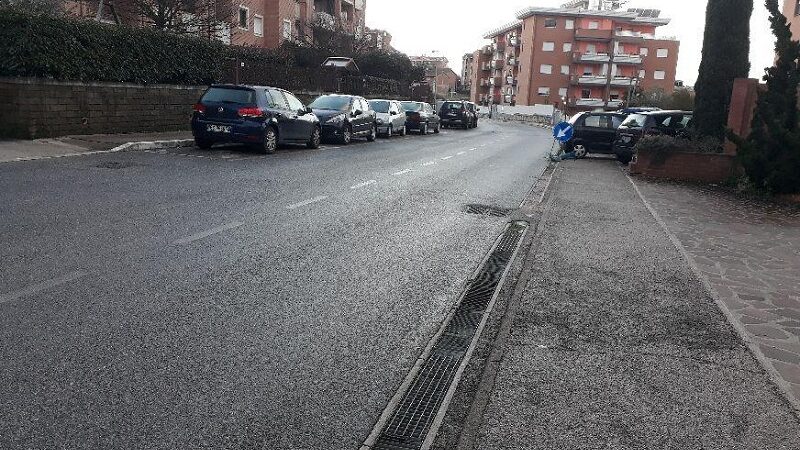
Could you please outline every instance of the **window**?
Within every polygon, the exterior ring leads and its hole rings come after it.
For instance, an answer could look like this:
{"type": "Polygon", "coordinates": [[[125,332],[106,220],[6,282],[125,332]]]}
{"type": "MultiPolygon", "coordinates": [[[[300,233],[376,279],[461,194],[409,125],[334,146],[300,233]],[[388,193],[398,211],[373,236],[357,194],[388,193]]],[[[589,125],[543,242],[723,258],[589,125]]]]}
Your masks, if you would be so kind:
{"type": "Polygon", "coordinates": [[[797,3],[795,10],[795,16],[800,16],[800,0],[798,0],[797,3]]]}
{"type": "Polygon", "coordinates": [[[538,95],[546,97],[550,95],[550,88],[548,87],[539,87],[538,90],[538,95]]]}
{"type": "Polygon", "coordinates": [[[583,75],[586,76],[591,76],[593,75],[593,71],[592,67],[588,66],[585,66],[583,71],[583,75]]]}
{"type": "Polygon", "coordinates": [[[561,68],[561,74],[565,75],[569,75],[570,73],[570,66],[568,65],[562,65],[561,68]]]}
{"type": "Polygon", "coordinates": [[[284,20],[283,23],[282,31],[282,35],[283,39],[291,39],[292,35],[292,24],[290,20],[284,20]]]}
{"type": "Polygon", "coordinates": [[[659,80],[664,80],[666,76],[666,75],[665,71],[655,71],[654,74],[654,79],[659,80]]]}
{"type": "Polygon", "coordinates": [[[582,98],[586,99],[591,98],[591,90],[587,89],[582,89],[581,94],[581,98],[582,98]]]}
{"type": "Polygon", "coordinates": [[[586,54],[595,54],[596,52],[596,45],[594,44],[588,44],[586,48],[586,54]]]}
{"type": "Polygon", "coordinates": [[[557,26],[557,20],[553,18],[546,18],[545,21],[545,28],[556,28],[557,26]]]}
{"type": "Polygon", "coordinates": [[[290,93],[284,91],[284,95],[288,103],[289,109],[292,111],[299,111],[305,108],[301,101],[294,96],[290,93]]]}
{"type": "Polygon", "coordinates": [[[570,42],[567,42],[562,45],[563,52],[571,52],[572,50],[572,43],[570,42]]]}
{"type": "Polygon", "coordinates": [[[641,56],[648,56],[649,52],[649,49],[645,47],[641,47],[643,48],[640,48],[639,53],[641,56]]]}
{"type": "Polygon", "coordinates": [[[253,18],[253,31],[254,35],[259,37],[263,36],[263,17],[259,15],[254,15],[253,18]]]}
{"type": "Polygon", "coordinates": [[[661,48],[657,49],[657,57],[660,58],[667,58],[669,55],[669,50],[667,49],[666,49],[661,48]]]}
{"type": "Polygon", "coordinates": [[[546,64],[542,64],[540,67],[540,73],[543,74],[552,74],[552,65],[546,64]]]}
{"type": "Polygon", "coordinates": [[[594,21],[590,21],[588,25],[588,29],[592,30],[596,30],[599,29],[599,22],[594,21]]]}
{"type": "Polygon", "coordinates": [[[645,79],[646,77],[646,71],[643,69],[639,71],[639,79],[645,79]]]}
{"type": "Polygon", "coordinates": [[[249,8],[240,5],[238,13],[238,27],[247,31],[249,22],[249,8]]]}
{"type": "Polygon", "coordinates": [[[287,105],[286,100],[282,92],[278,90],[272,89],[268,89],[266,92],[267,101],[269,102],[269,106],[274,108],[281,109],[287,109],[287,105]]]}
{"type": "Polygon", "coordinates": [[[559,96],[562,97],[562,98],[567,96],[568,94],[568,88],[560,88],[559,91],[559,96]]]}
{"type": "Polygon", "coordinates": [[[589,115],[585,118],[584,125],[584,126],[588,127],[599,128],[601,127],[601,117],[596,115],[589,115]]]}
{"type": "Polygon", "coordinates": [[[572,19],[567,19],[566,21],[565,28],[570,30],[574,29],[574,20],[572,19]]]}
{"type": "Polygon", "coordinates": [[[550,52],[554,51],[555,45],[555,43],[553,42],[543,42],[543,46],[542,50],[546,52],[550,52]]]}

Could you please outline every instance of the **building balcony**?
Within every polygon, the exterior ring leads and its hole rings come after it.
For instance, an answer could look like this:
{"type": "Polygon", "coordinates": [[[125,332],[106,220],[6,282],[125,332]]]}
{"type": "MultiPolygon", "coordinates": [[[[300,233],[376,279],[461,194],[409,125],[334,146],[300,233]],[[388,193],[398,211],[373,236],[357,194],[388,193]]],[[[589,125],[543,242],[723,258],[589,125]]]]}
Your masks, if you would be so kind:
{"type": "Polygon", "coordinates": [[[515,103],[515,96],[513,95],[506,95],[503,97],[504,103],[510,104],[515,103]]]}
{"type": "Polygon", "coordinates": [[[498,87],[502,85],[502,77],[498,76],[493,77],[489,78],[489,84],[492,86],[498,87]]]}
{"type": "Polygon", "coordinates": [[[608,80],[606,75],[573,75],[571,78],[571,84],[584,85],[602,86],[606,85],[608,80]]]}
{"type": "Polygon", "coordinates": [[[613,34],[613,30],[585,29],[575,29],[575,40],[592,41],[611,41],[613,34]]]}
{"type": "Polygon", "coordinates": [[[656,37],[652,34],[642,33],[638,32],[628,31],[616,31],[614,35],[617,40],[621,42],[632,43],[639,43],[646,39],[653,39],[656,37]]]}
{"type": "Polygon", "coordinates": [[[492,61],[491,66],[494,69],[502,69],[504,65],[504,60],[500,59],[498,60],[496,60],[492,61]]]}
{"type": "Polygon", "coordinates": [[[507,78],[506,76],[506,84],[509,85],[513,86],[517,86],[518,82],[516,78],[512,76],[508,76],[507,78]]]}
{"type": "Polygon", "coordinates": [[[518,47],[520,44],[520,39],[516,37],[513,37],[509,39],[509,45],[513,47],[518,47]]]}
{"type": "Polygon", "coordinates": [[[494,50],[492,46],[491,45],[487,45],[482,48],[482,53],[485,55],[489,55],[493,54],[494,50]]]}
{"type": "Polygon", "coordinates": [[[517,58],[513,57],[512,57],[507,60],[507,64],[510,66],[517,66],[518,62],[517,58]]]}
{"type": "Polygon", "coordinates": [[[573,61],[583,63],[606,63],[610,62],[611,58],[609,54],[603,53],[575,53],[573,56],[573,61]]]}
{"type": "Polygon", "coordinates": [[[613,86],[620,86],[625,87],[632,86],[634,83],[634,79],[630,77],[618,76],[611,78],[611,83],[609,83],[613,86]]]}
{"type": "Polygon", "coordinates": [[[643,60],[642,55],[636,55],[616,54],[613,58],[613,62],[617,64],[627,64],[638,65],[642,64],[643,60]]]}
{"type": "Polygon", "coordinates": [[[481,70],[485,71],[489,71],[493,69],[492,68],[491,63],[487,62],[484,62],[481,66],[481,70]]]}
{"type": "Polygon", "coordinates": [[[503,42],[495,42],[491,44],[493,50],[501,52],[505,50],[505,43],[503,42]]]}

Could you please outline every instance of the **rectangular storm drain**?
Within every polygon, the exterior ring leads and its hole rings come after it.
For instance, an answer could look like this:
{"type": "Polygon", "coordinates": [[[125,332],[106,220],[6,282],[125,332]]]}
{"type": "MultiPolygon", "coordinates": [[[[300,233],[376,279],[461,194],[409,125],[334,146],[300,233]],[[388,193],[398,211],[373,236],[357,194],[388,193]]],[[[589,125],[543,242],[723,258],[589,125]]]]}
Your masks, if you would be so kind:
{"type": "Polygon", "coordinates": [[[518,221],[510,223],[477,273],[469,282],[454,313],[443,326],[443,330],[432,345],[430,351],[399,402],[390,412],[390,416],[369,448],[376,450],[418,450],[422,448],[435,418],[439,412],[460,369],[466,366],[473,341],[479,337],[478,332],[502,280],[528,226],[527,222],[518,221]]]}

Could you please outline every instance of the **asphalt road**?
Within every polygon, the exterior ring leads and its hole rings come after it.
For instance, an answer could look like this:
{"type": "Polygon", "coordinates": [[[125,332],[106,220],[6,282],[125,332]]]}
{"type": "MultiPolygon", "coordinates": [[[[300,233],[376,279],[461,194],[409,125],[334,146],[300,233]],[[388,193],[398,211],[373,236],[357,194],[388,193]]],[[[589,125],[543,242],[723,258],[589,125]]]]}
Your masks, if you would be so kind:
{"type": "Polygon", "coordinates": [[[398,137],[345,147],[327,146],[319,150],[285,149],[270,157],[239,148],[122,153],[0,164],[0,381],[0,448],[113,448],[162,449],[191,448],[347,449],[359,446],[414,361],[459,296],[464,283],[501,231],[506,220],[463,213],[467,202],[517,208],[545,166],[550,134],[538,128],[485,122],[475,131],[448,130],[439,135],[398,137]]]}

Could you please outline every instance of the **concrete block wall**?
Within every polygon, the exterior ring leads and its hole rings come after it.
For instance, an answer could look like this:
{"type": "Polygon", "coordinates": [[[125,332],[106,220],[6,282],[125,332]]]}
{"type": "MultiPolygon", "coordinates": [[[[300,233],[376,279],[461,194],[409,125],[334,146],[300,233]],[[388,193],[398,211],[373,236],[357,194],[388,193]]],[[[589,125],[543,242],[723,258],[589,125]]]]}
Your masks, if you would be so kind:
{"type": "Polygon", "coordinates": [[[126,83],[96,83],[62,82],[52,80],[31,78],[0,78],[0,104],[5,105],[0,110],[0,138],[17,138],[30,139],[78,134],[93,134],[162,131],[188,130],[193,104],[200,98],[206,86],[141,85],[126,83]]]}

